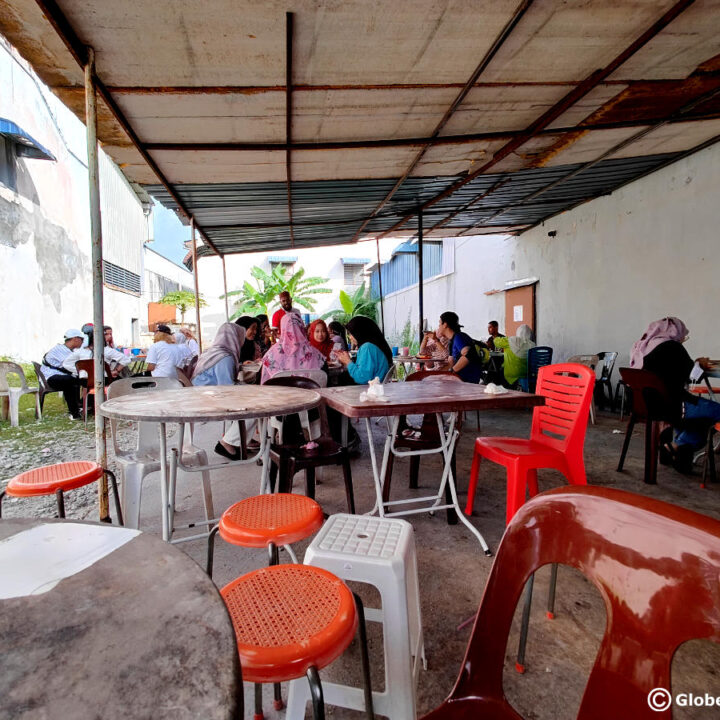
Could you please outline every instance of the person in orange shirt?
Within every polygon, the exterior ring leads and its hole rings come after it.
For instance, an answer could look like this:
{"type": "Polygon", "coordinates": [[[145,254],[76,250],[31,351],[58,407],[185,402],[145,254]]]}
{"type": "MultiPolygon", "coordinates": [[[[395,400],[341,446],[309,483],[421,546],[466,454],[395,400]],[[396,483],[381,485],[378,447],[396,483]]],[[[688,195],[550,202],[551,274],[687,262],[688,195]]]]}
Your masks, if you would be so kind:
{"type": "Polygon", "coordinates": [[[272,329],[279,337],[281,321],[284,316],[289,313],[293,313],[301,317],[301,312],[292,306],[292,297],[288,291],[283,291],[277,296],[281,306],[273,315],[271,325],[272,329]]]}

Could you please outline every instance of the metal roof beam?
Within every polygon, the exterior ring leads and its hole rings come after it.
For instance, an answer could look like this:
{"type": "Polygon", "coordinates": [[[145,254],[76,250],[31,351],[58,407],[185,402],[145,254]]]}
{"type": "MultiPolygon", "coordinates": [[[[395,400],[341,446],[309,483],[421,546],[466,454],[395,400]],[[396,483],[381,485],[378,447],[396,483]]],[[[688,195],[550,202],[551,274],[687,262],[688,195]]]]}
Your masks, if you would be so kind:
{"type": "MultiPolygon", "coordinates": [[[[101,96],[108,108],[150,168],[158,178],[186,217],[192,221],[192,214],[185,205],[177,194],[174,188],[149,154],[141,141],[103,83],[95,71],[93,77],[96,90],[101,96]]],[[[83,68],[87,65],[88,52],[86,46],[82,43],[71,25],[57,4],[54,0],[36,0],[37,4],[78,64],[83,68]]],[[[195,227],[202,233],[203,239],[213,250],[217,255],[221,254],[217,248],[205,235],[201,228],[195,222],[195,227]]]]}
{"type": "Polygon", "coordinates": [[[292,134],[292,66],[293,44],[293,12],[286,12],[286,165],[287,187],[287,205],[291,246],[294,246],[293,214],[292,205],[292,175],[291,156],[292,134]]]}
{"type": "MultiPolygon", "coordinates": [[[[592,73],[532,123],[522,132],[499,149],[488,162],[455,183],[422,205],[423,210],[444,199],[494,166],[544,129],[613,73],[692,4],[696,0],[679,0],[668,11],[606,66],[592,73]]],[[[415,213],[407,215],[390,229],[382,233],[377,237],[383,237],[402,227],[415,213]]]]}
{"type": "MultiPolygon", "coordinates": [[[[484,141],[501,140],[510,140],[525,131],[517,131],[499,131],[432,137],[372,139],[353,141],[295,142],[289,143],[239,142],[199,142],[195,143],[181,142],[145,142],[144,146],[146,150],[166,150],[178,152],[188,152],[209,151],[213,152],[276,151],[320,151],[350,149],[367,149],[425,145],[434,146],[467,144],[484,141]]],[[[618,121],[589,123],[572,126],[546,128],[537,133],[536,136],[557,135],[596,130],[620,129],[643,126],[656,121],[662,118],[647,118],[618,121]]],[[[720,116],[717,111],[678,119],[671,121],[675,123],[716,119],[720,116]]]]}
{"type": "Polygon", "coordinates": [[[510,209],[523,205],[580,174],[670,122],[674,118],[681,117],[690,112],[696,107],[720,94],[720,85],[714,89],[702,94],[662,120],[647,127],[611,147],[596,158],[583,164],[578,168],[526,196],[495,211],[491,215],[484,218],[477,224],[459,234],[462,235],[470,232],[477,226],[491,221],[502,215],[510,209]]]}
{"type": "MultiPolygon", "coordinates": [[[[494,41],[468,80],[442,117],[431,136],[431,141],[438,137],[444,127],[480,77],[532,4],[533,0],[522,0],[511,18],[494,41]]],[[[373,217],[377,214],[392,197],[417,166],[432,143],[423,145],[415,156],[407,169],[383,199],[372,212],[370,217],[358,229],[350,242],[355,242],[373,217]]]]}

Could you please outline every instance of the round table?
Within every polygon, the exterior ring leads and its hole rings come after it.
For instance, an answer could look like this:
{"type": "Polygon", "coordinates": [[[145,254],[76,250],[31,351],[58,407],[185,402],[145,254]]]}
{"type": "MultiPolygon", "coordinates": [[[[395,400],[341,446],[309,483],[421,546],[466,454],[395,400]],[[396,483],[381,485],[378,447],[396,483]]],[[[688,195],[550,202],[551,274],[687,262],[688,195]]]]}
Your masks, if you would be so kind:
{"type": "Polygon", "coordinates": [[[242,716],[242,685],[234,632],[226,608],[214,584],[191,558],[153,536],[134,530],[92,523],[28,519],[3,519],[0,525],[0,717],[57,719],[112,718],[139,719],[202,718],[224,720],[242,716]]]}
{"type": "MultiPolygon", "coordinates": [[[[260,449],[256,455],[244,461],[233,461],[252,463],[261,458],[263,467],[261,487],[265,487],[269,474],[269,463],[270,439],[267,418],[297,413],[317,407],[321,397],[316,391],[282,386],[260,386],[244,384],[229,386],[196,386],[178,389],[141,391],[106,401],[99,408],[100,413],[108,419],[145,422],[157,422],[159,426],[161,473],[161,491],[163,539],[169,540],[172,533],[172,510],[168,485],[166,423],[181,423],[177,441],[178,450],[183,447],[185,423],[258,419],[260,427],[260,449]]],[[[187,471],[195,472],[227,466],[227,463],[188,467],[182,465],[182,453],[178,452],[179,459],[178,466],[187,471]]]]}

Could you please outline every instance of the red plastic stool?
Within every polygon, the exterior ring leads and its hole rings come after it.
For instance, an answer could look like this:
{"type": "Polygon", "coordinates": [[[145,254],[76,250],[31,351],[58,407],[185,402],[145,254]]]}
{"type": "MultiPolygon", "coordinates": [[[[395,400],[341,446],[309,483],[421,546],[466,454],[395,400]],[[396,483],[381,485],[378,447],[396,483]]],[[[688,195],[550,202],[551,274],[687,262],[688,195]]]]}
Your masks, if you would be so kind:
{"type": "Polygon", "coordinates": [[[59,518],[65,518],[64,492],[82,487],[98,480],[105,474],[109,476],[112,484],[119,525],[123,525],[122,514],[115,475],[98,464],[90,461],[75,461],[44,466],[21,473],[9,481],[5,489],[0,495],[0,518],[2,501],[5,495],[13,497],[31,497],[56,494],[59,518]]]}
{"type": "MultiPolygon", "coordinates": [[[[284,546],[294,562],[298,562],[289,545],[310,536],[322,526],[324,520],[322,510],[319,504],[307,496],[288,493],[274,493],[251,497],[234,504],[223,513],[218,524],[211,531],[208,537],[208,545],[206,571],[212,578],[215,536],[218,532],[223,539],[232,544],[244,547],[257,548],[267,547],[269,551],[269,562],[271,566],[279,564],[278,546],[284,546]]],[[[274,706],[277,711],[284,707],[280,685],[276,684],[274,691],[274,706]]],[[[256,687],[256,715],[262,717],[262,709],[256,687]]]]}
{"type": "Polygon", "coordinates": [[[258,705],[260,683],[278,683],[306,676],[310,684],[314,719],[324,719],[324,700],[318,671],[332,662],[346,650],[359,627],[367,717],[374,718],[364,613],[362,602],[338,577],[318,567],[292,564],[283,564],[257,570],[237,578],[222,589],[221,594],[228,608],[233,623],[244,680],[256,683],[256,720],[262,719],[262,709],[258,705]]]}
{"type": "Polygon", "coordinates": [[[324,520],[322,510],[319,504],[306,496],[289,493],[275,493],[250,497],[234,504],[223,513],[217,526],[213,528],[208,537],[207,572],[212,577],[215,536],[218,532],[223,539],[231,544],[252,548],[269,547],[271,565],[278,564],[277,547],[290,545],[315,533],[322,525],[324,520]]]}

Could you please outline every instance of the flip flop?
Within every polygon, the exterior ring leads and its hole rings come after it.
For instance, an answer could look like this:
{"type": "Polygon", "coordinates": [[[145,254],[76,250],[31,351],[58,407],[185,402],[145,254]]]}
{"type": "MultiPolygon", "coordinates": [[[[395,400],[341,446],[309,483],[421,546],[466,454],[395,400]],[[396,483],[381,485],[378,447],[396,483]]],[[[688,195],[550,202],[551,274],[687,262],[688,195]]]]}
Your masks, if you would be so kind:
{"type": "Polygon", "coordinates": [[[222,444],[218,441],[214,449],[215,453],[234,461],[241,459],[241,454],[240,450],[236,448],[235,454],[230,453],[222,444]]]}

